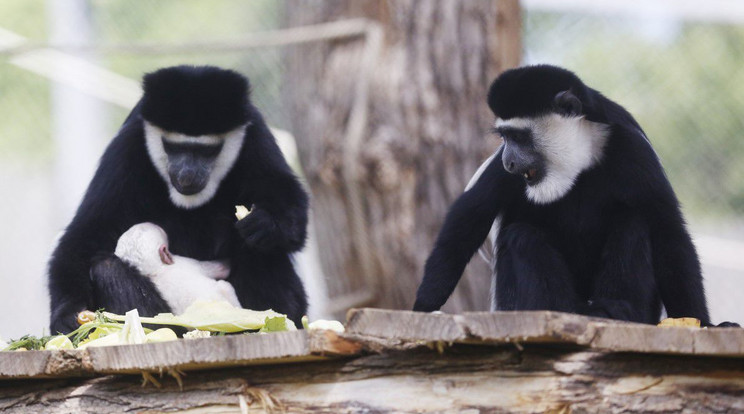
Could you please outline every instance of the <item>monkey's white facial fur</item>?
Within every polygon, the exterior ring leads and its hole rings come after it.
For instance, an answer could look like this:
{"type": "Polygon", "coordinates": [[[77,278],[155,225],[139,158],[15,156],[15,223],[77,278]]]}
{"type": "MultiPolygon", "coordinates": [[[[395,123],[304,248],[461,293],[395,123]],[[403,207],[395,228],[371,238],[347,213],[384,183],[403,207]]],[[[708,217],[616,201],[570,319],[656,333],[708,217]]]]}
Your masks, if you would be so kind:
{"type": "Polygon", "coordinates": [[[609,134],[608,125],[588,121],[583,117],[567,117],[552,113],[534,118],[512,118],[507,120],[497,119],[496,127],[510,127],[530,130],[534,139],[535,150],[545,158],[545,175],[543,179],[533,185],[527,185],[526,192],[528,199],[537,204],[548,204],[561,198],[569,192],[579,174],[595,165],[601,160],[609,134]]]}
{"type": "Polygon", "coordinates": [[[161,261],[160,250],[162,246],[168,247],[168,238],[166,232],[159,226],[153,223],[146,222],[134,225],[120,236],[115,251],[115,255],[125,262],[135,267],[143,276],[154,276],[162,266],[167,266],[161,261]]]}
{"type": "Polygon", "coordinates": [[[206,204],[216,193],[221,182],[229,172],[238,158],[244,139],[246,129],[251,123],[247,123],[224,134],[212,135],[192,136],[166,131],[144,120],[145,140],[148,153],[155,167],[168,186],[170,199],[176,206],[186,209],[192,209],[206,204]],[[178,147],[206,148],[222,146],[217,156],[212,160],[208,161],[210,167],[208,180],[204,188],[194,194],[183,194],[174,187],[169,174],[171,160],[166,152],[164,141],[171,146],[178,147]]]}

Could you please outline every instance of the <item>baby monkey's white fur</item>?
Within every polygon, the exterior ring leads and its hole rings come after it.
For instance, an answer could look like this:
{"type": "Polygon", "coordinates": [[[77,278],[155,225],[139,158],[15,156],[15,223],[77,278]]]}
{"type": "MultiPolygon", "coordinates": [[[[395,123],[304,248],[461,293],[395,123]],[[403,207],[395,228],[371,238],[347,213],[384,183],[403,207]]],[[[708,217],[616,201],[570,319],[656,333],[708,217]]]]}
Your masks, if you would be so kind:
{"type": "Polygon", "coordinates": [[[125,262],[135,267],[143,276],[150,277],[164,299],[169,305],[174,314],[180,314],[196,300],[225,300],[237,307],[241,306],[232,285],[224,280],[229,274],[229,266],[217,261],[200,261],[185,257],[170,254],[168,250],[168,236],[162,228],[152,223],[141,223],[131,227],[118,239],[115,255],[125,262]],[[162,256],[163,252],[167,255],[169,265],[162,256]]]}

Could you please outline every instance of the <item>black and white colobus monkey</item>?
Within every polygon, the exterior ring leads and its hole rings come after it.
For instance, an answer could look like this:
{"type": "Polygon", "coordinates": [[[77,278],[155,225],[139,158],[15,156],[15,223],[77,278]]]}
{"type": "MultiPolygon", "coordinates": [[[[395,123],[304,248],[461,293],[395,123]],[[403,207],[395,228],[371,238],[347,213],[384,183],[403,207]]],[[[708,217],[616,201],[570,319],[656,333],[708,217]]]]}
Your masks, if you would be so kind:
{"type": "Polygon", "coordinates": [[[647,323],[658,323],[663,302],[670,317],[696,317],[706,325],[710,323],[698,258],[680,210],[679,203],[656,155],[640,126],[624,108],[582,83],[573,73],[557,67],[543,65],[507,70],[491,84],[487,102],[496,116],[495,131],[504,139],[501,147],[482,168],[479,176],[451,207],[425,267],[424,278],[418,290],[414,310],[429,311],[440,309],[455,288],[468,262],[494,226],[494,267],[496,308],[500,310],[554,310],[647,323]]]}
{"type": "Polygon", "coordinates": [[[290,259],[290,254],[302,248],[306,237],[308,196],[284,159],[260,113],[248,100],[249,88],[248,80],[236,72],[212,67],[179,66],[162,69],[144,76],[144,94],[104,153],[97,171],[74,218],[67,228],[51,258],[49,266],[49,287],[51,298],[51,332],[69,332],[76,327],[75,316],[80,310],[101,308],[120,313],[137,307],[143,316],[170,310],[151,281],[113,255],[118,238],[132,225],[143,222],[156,223],[171,236],[171,252],[199,260],[226,260],[231,267],[228,281],[233,285],[242,306],[253,309],[272,309],[286,314],[298,324],[307,307],[305,292],[290,259]],[[236,205],[254,206],[250,216],[236,222],[234,212],[236,205]]]}

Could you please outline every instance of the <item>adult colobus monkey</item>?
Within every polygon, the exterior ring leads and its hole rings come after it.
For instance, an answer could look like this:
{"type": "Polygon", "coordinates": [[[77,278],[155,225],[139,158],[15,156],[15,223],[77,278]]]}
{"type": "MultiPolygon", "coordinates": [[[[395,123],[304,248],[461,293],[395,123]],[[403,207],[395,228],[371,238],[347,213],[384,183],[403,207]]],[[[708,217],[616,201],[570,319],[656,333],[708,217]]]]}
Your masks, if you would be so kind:
{"type": "Polygon", "coordinates": [[[670,317],[694,317],[710,325],[698,258],[673,191],[658,158],[640,126],[626,110],[586,85],[573,73],[557,67],[542,65],[506,71],[492,83],[487,102],[496,116],[495,130],[504,142],[471,187],[462,194],[451,207],[427,263],[414,308],[420,311],[439,310],[453,291],[465,267],[493,227],[497,229],[494,256],[495,297],[498,310],[554,310],[647,323],[658,323],[663,302],[670,317]]]}
{"type": "Polygon", "coordinates": [[[284,159],[260,113],[248,100],[249,86],[247,79],[235,72],[212,67],[179,66],[159,70],[144,77],[144,95],[109,146],[74,218],[67,228],[50,260],[51,332],[68,332],[75,328],[75,316],[80,310],[101,308],[120,313],[136,308],[145,316],[170,310],[152,282],[113,254],[118,238],[134,224],[150,221],[162,227],[171,238],[170,250],[175,254],[203,261],[225,260],[231,268],[227,281],[232,284],[242,305],[254,309],[272,309],[286,314],[298,324],[307,307],[304,290],[290,260],[290,253],[302,249],[306,236],[308,197],[284,159]],[[236,205],[254,206],[250,216],[236,222],[233,213],[236,205]]]}

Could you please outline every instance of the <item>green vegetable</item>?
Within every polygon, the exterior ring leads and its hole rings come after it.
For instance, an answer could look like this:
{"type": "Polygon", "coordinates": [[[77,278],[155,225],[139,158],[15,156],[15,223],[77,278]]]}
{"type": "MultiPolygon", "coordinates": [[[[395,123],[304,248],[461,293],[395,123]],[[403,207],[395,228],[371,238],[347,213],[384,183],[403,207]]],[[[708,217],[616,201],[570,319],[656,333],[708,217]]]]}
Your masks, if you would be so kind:
{"type": "Polygon", "coordinates": [[[86,341],[82,343],[78,346],[78,349],[84,349],[90,347],[112,346],[121,344],[120,337],[120,333],[113,333],[108,335],[99,337],[99,338],[90,341],[86,341]]]}
{"type": "Polygon", "coordinates": [[[120,331],[123,325],[105,316],[102,310],[95,311],[95,318],[93,321],[84,323],[74,331],[66,335],[71,338],[72,343],[76,347],[83,342],[87,340],[93,340],[111,333],[120,331]]]}
{"type": "Polygon", "coordinates": [[[75,349],[70,339],[65,335],[58,335],[51,338],[45,345],[44,349],[48,350],[61,349],[75,349]]]}
{"type": "MultiPolygon", "coordinates": [[[[250,330],[260,330],[265,324],[267,318],[286,317],[286,315],[280,314],[272,310],[260,311],[249,310],[235,307],[224,301],[196,301],[180,315],[174,315],[170,313],[162,313],[152,317],[140,317],[142,323],[161,325],[172,325],[207,331],[232,333],[250,330]]],[[[104,316],[114,320],[124,321],[124,316],[104,312],[104,316]]]]}
{"type": "Polygon", "coordinates": [[[162,328],[154,331],[146,335],[146,343],[164,342],[168,341],[177,340],[178,338],[176,334],[172,329],[168,328],[162,328]]]}
{"type": "Polygon", "coordinates": [[[119,334],[120,338],[120,344],[141,344],[146,342],[146,333],[141,323],[137,308],[129,311],[125,315],[125,322],[119,334]]]}
{"type": "Polygon", "coordinates": [[[257,311],[237,308],[224,301],[207,302],[198,300],[178,316],[168,313],[160,314],[154,317],[140,317],[135,309],[124,315],[117,315],[100,310],[94,313],[87,311],[81,321],[88,320],[77,329],[66,335],[46,336],[39,338],[31,335],[27,335],[8,344],[2,351],[12,351],[22,349],[32,350],[53,349],[67,349],[139,343],[160,342],[177,339],[177,335],[170,328],[161,328],[154,332],[141,326],[141,323],[182,326],[187,328],[213,332],[220,335],[245,331],[276,332],[296,330],[295,324],[284,315],[271,310],[257,311]]]}
{"type": "Polygon", "coordinates": [[[5,348],[4,347],[3,351],[13,351],[17,350],[21,348],[28,350],[43,350],[46,344],[53,336],[46,336],[39,338],[32,335],[26,335],[16,340],[11,340],[10,344],[5,348]]]}
{"type": "Polygon", "coordinates": [[[258,332],[277,332],[288,331],[287,319],[286,316],[279,316],[277,317],[266,317],[264,326],[258,332]]]}

